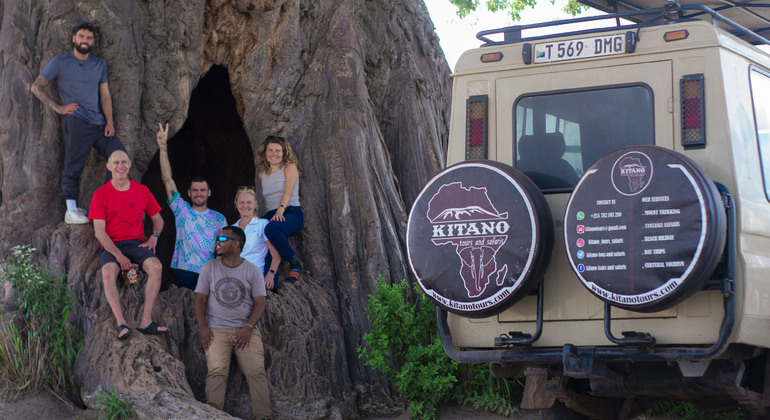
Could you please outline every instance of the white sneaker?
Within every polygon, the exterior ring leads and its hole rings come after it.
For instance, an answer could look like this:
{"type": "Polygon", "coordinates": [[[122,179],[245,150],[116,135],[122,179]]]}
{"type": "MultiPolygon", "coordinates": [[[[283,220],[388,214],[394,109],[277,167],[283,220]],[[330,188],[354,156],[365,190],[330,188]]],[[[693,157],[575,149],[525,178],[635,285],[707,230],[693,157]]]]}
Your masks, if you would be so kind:
{"type": "Polygon", "coordinates": [[[89,223],[89,219],[87,218],[85,210],[81,208],[77,208],[73,209],[68,209],[65,213],[65,224],[85,224],[89,223]]]}

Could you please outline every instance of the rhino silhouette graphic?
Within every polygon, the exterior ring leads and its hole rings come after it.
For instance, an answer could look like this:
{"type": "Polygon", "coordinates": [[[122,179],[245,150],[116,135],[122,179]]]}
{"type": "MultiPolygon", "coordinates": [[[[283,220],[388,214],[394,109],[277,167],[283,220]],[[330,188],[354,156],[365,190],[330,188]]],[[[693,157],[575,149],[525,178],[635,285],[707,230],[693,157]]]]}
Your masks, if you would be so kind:
{"type": "Polygon", "coordinates": [[[453,245],[461,261],[460,277],[470,298],[477,297],[484,293],[489,283],[494,280],[500,287],[509,271],[505,263],[498,271],[496,254],[506,241],[509,225],[506,221],[508,217],[508,212],[499,213],[493,205],[487,194],[487,189],[483,187],[463,187],[462,182],[454,182],[441,186],[428,204],[427,216],[433,227],[433,244],[439,246],[453,245]]]}

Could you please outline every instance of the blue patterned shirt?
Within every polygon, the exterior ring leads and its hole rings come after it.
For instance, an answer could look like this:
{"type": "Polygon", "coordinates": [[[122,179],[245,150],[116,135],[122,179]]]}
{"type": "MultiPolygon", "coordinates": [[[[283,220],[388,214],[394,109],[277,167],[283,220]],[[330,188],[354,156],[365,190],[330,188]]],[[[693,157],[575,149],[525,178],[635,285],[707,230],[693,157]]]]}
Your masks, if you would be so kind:
{"type": "Polygon", "coordinates": [[[171,264],[172,268],[199,273],[204,264],[214,259],[216,239],[222,228],[227,225],[226,219],[221,213],[208,209],[203,212],[199,212],[192,208],[190,204],[181,198],[180,194],[177,190],[168,203],[175,217],[176,235],[175,247],[171,264]]]}

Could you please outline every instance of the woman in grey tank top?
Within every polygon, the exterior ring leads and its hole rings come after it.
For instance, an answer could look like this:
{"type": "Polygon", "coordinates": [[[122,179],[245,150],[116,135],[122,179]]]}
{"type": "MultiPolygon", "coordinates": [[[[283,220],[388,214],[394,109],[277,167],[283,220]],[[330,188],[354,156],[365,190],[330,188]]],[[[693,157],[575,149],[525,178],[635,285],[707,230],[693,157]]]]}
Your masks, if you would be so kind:
{"type": "MultiPolygon", "coordinates": [[[[298,161],[288,142],[281,137],[269,136],[262,144],[257,152],[258,163],[260,170],[259,176],[267,210],[263,218],[271,220],[265,229],[265,233],[269,241],[278,251],[282,259],[288,261],[290,265],[290,271],[286,280],[293,281],[299,278],[302,267],[294,251],[288,241],[287,237],[295,235],[300,231],[304,220],[299,200],[299,180],[298,161]]],[[[270,263],[271,256],[267,254],[266,265],[270,263]]]]}

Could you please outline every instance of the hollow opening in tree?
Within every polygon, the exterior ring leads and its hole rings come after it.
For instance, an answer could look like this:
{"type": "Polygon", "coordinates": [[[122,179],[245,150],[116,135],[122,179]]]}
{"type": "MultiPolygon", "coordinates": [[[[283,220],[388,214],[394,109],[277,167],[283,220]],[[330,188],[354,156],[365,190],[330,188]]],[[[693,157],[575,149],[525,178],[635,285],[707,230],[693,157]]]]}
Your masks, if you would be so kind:
{"type": "MultiPolygon", "coordinates": [[[[212,192],[208,202],[208,207],[225,215],[230,225],[239,218],[233,203],[235,191],[240,185],[254,185],[255,175],[254,153],[237,110],[236,103],[231,91],[228,70],[221,66],[212,66],[192,92],[187,119],[182,127],[168,142],[168,152],[174,180],[182,198],[189,202],[187,191],[193,178],[200,175],[207,179],[212,192]]],[[[170,267],[176,232],[173,214],[166,203],[166,195],[156,154],[142,180],[150,189],[163,208],[162,213],[165,226],[156,251],[164,267],[163,279],[164,289],[172,280],[170,267]]]]}

